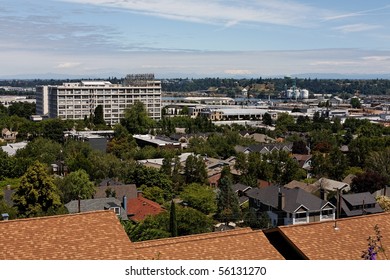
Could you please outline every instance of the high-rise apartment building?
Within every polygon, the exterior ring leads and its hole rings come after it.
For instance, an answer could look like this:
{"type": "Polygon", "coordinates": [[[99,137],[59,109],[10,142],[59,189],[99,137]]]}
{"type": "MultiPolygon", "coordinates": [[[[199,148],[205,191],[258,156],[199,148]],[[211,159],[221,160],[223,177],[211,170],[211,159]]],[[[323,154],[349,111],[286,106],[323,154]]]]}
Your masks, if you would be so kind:
{"type": "Polygon", "coordinates": [[[55,118],[81,120],[92,115],[98,105],[102,105],[103,109],[104,118],[107,124],[112,125],[119,122],[120,119],[124,117],[124,110],[132,105],[137,100],[142,102],[145,106],[150,117],[154,119],[161,119],[161,81],[154,80],[154,74],[138,74],[136,75],[127,75],[122,84],[113,84],[107,81],[82,81],[78,83],[64,83],[61,85],[44,85],[36,87],[36,110],[38,115],[46,115],[50,118],[55,118]]]}

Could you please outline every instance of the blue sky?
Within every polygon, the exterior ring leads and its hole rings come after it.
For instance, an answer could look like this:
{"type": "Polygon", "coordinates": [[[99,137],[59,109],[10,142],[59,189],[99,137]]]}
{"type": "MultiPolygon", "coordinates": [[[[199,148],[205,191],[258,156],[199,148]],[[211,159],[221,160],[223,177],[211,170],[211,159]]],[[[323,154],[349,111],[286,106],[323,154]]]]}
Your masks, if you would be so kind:
{"type": "Polygon", "coordinates": [[[334,0],[321,1],[295,0],[288,1],[270,0],[74,0],[2,0],[0,8],[0,77],[24,75],[49,75],[54,74],[107,77],[113,75],[121,77],[129,73],[155,73],[157,77],[228,77],[232,75],[255,77],[294,75],[304,73],[332,73],[353,76],[364,74],[381,75],[390,73],[390,5],[388,1],[334,0]]]}

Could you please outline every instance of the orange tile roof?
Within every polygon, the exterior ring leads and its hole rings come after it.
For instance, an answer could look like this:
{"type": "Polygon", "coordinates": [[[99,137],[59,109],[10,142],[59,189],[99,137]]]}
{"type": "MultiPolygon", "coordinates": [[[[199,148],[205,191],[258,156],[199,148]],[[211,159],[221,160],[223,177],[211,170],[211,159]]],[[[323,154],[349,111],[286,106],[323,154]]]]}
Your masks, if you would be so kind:
{"type": "Polygon", "coordinates": [[[240,228],[240,229],[225,231],[170,238],[146,241],[132,243],[142,259],[179,260],[263,260],[284,260],[282,256],[269,242],[262,231],[254,231],[249,228],[240,228]]]}
{"type": "Polygon", "coordinates": [[[129,215],[129,219],[133,220],[134,221],[141,221],[145,219],[148,215],[156,215],[164,211],[164,209],[157,203],[145,198],[141,196],[135,198],[127,200],[127,214],[129,215]]]}
{"type": "Polygon", "coordinates": [[[0,222],[0,259],[7,260],[99,260],[124,259],[137,259],[131,243],[117,217],[113,211],[97,211],[93,212],[53,216],[3,221],[0,222]]]}
{"type": "MultiPolygon", "coordinates": [[[[313,260],[357,260],[361,259],[362,251],[367,250],[368,244],[367,238],[370,236],[375,237],[375,233],[374,226],[378,225],[382,235],[382,243],[385,249],[387,249],[388,259],[390,256],[390,212],[366,215],[350,218],[345,218],[337,220],[337,231],[334,227],[336,221],[322,222],[318,222],[301,225],[285,226],[281,226],[277,229],[295,246],[297,250],[301,252],[305,258],[313,260]]],[[[378,259],[383,258],[379,253],[378,259]]]]}

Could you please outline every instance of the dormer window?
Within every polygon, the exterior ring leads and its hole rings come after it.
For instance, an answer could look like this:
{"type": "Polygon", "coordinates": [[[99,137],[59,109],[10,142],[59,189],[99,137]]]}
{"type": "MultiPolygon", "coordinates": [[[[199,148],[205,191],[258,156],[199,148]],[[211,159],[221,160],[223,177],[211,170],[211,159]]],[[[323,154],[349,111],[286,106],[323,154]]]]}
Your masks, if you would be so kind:
{"type": "Polygon", "coordinates": [[[115,214],[119,216],[120,214],[120,207],[110,207],[109,210],[113,210],[115,213],[115,214]]]}

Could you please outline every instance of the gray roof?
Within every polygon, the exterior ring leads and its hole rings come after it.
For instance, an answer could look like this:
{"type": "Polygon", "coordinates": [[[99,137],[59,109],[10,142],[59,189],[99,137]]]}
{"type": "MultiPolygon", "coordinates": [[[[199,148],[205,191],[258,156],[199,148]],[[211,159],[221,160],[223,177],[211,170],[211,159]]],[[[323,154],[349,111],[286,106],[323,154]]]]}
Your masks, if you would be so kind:
{"type": "MultiPolygon", "coordinates": [[[[112,197],[108,197],[110,198],[106,198],[88,199],[80,200],[80,212],[86,212],[102,210],[106,210],[112,207],[119,207],[121,208],[120,213],[120,217],[124,220],[128,220],[128,218],[126,212],[123,208],[122,205],[122,201],[112,197]]],[[[78,213],[78,200],[73,200],[68,203],[64,205],[67,209],[69,213],[78,213]]]]}
{"type": "Polygon", "coordinates": [[[273,150],[284,150],[291,151],[292,147],[292,143],[272,143],[268,144],[257,144],[251,145],[247,148],[251,151],[254,152],[270,152],[273,150]]]}
{"type": "Polygon", "coordinates": [[[289,213],[293,213],[297,210],[302,206],[306,208],[309,211],[319,211],[327,205],[332,208],[334,208],[334,205],[311,194],[299,188],[287,189],[289,188],[274,186],[270,186],[263,188],[254,188],[246,192],[246,195],[251,198],[258,200],[263,204],[268,205],[274,208],[278,208],[278,199],[279,187],[281,192],[285,198],[285,202],[284,206],[282,210],[289,213]]]}
{"type": "Polygon", "coordinates": [[[364,214],[368,214],[379,213],[383,212],[383,210],[376,201],[376,200],[372,194],[368,192],[360,193],[346,194],[342,195],[341,206],[342,209],[348,217],[361,215],[364,214]],[[363,208],[364,205],[364,210],[363,208]]]}
{"type": "Polygon", "coordinates": [[[242,191],[243,192],[249,190],[247,189],[251,189],[251,187],[240,183],[235,183],[237,184],[234,184],[230,187],[232,188],[234,192],[242,191]]]}
{"type": "Polygon", "coordinates": [[[122,184],[124,185],[102,185],[96,188],[96,192],[94,196],[94,198],[105,198],[107,197],[106,190],[110,189],[111,191],[115,192],[115,198],[122,200],[124,195],[125,196],[129,199],[137,197],[137,189],[135,184],[130,184],[126,185],[122,184]]]}

